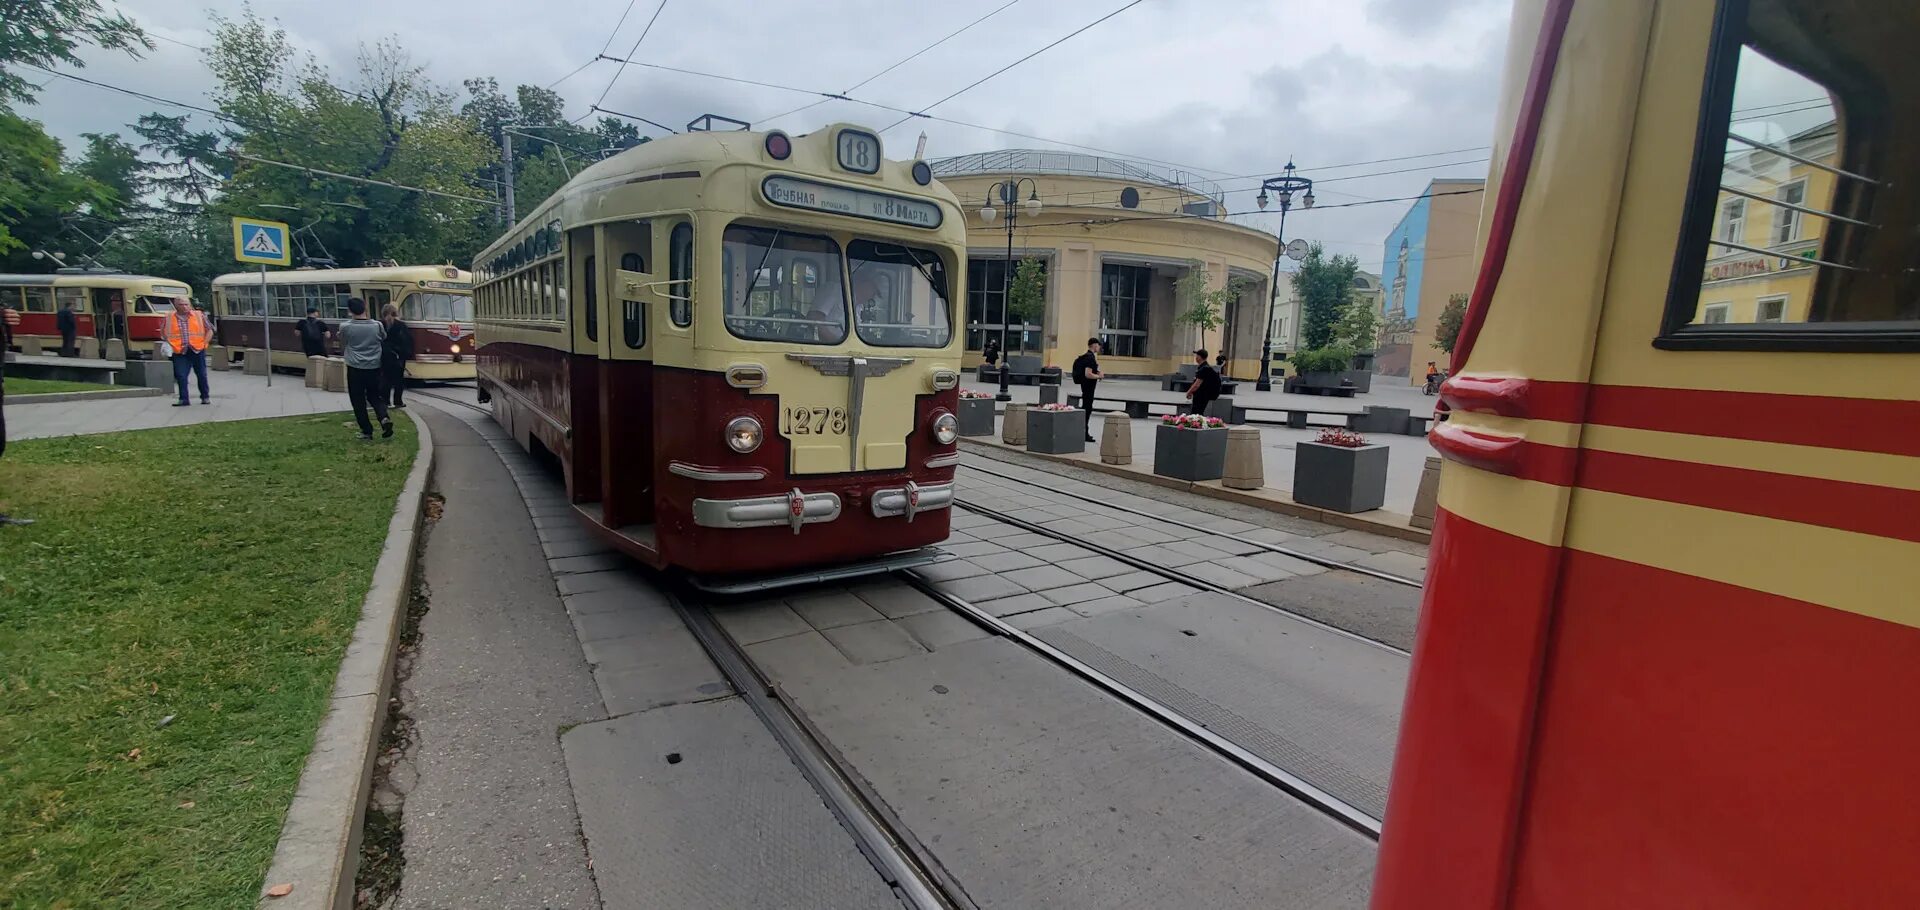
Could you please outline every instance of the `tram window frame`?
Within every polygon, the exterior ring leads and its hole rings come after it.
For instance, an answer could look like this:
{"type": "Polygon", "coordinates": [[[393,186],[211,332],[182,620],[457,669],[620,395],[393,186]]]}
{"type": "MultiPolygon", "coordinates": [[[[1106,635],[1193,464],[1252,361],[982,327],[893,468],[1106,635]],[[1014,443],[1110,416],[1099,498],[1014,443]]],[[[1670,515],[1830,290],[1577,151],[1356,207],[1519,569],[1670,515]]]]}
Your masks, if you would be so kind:
{"type": "MultiPolygon", "coordinates": [[[[1827,210],[1864,221],[1879,194],[1889,193],[1893,180],[1906,175],[1896,162],[1894,174],[1878,172],[1853,160],[1857,157],[1889,158],[1886,118],[1912,99],[1886,97],[1886,89],[1856,60],[1847,73],[1831,62],[1819,73],[1786,64],[1765,51],[1766,35],[1756,42],[1749,14],[1756,3],[1768,8],[1784,0],[1719,0],[1708,54],[1707,72],[1675,260],[1659,332],[1651,341],[1656,349],[1678,351],[1920,352],[1920,318],[1892,320],[1823,320],[1837,299],[1847,295],[1835,274],[1817,274],[1808,301],[1809,320],[1802,322],[1704,324],[1695,322],[1705,288],[1702,281],[1712,240],[1723,239],[1722,175],[1732,124],[1734,96],[1743,50],[1749,48],[1824,89],[1831,100],[1841,144],[1837,151],[1838,167],[1875,177],[1884,182],[1872,190],[1839,180],[1827,210]]],[[[1866,242],[1856,228],[1831,220],[1821,230],[1819,258],[1835,263],[1840,250],[1857,255],[1866,242]]],[[[1803,34],[1792,36],[1817,48],[1835,40],[1803,34]]],[[[1769,26],[1781,29],[1789,17],[1774,15],[1769,26]]],[[[1774,237],[1774,220],[1767,218],[1767,239],[1774,237]]],[[[1799,63],[1812,55],[1803,51],[1799,63]]]]}
{"type": "Polygon", "coordinates": [[[852,331],[844,252],[838,240],[831,236],[745,222],[727,225],[722,234],[721,322],[731,336],[744,341],[825,346],[844,345],[852,331]],[[821,294],[832,288],[837,301],[839,318],[831,323],[770,315],[781,310],[802,312],[777,300],[795,286],[805,286],[805,281],[794,282],[795,264],[805,265],[813,274],[814,299],[802,304],[831,317],[819,304],[821,294]],[[750,324],[778,319],[788,326],[783,334],[743,332],[750,324]],[[823,338],[816,331],[812,339],[800,337],[808,324],[837,326],[838,337],[823,338]],[[770,301],[768,312],[755,316],[751,311],[755,292],[764,289],[770,301]],[[748,284],[739,297],[743,312],[734,313],[735,269],[748,284]],[[759,243],[732,239],[738,231],[766,235],[759,243]],[[753,254],[751,262],[736,257],[732,247],[738,245],[753,254]],[[778,263],[773,260],[769,252],[778,249],[783,255],[778,263]]]}
{"type": "Polygon", "coordinates": [[[593,253],[584,257],[583,296],[585,334],[588,342],[597,344],[598,324],[596,258],[593,253]]]}
{"type": "Polygon", "coordinates": [[[671,324],[679,328],[689,327],[692,323],[691,289],[694,260],[694,231],[691,221],[682,221],[673,226],[669,239],[669,256],[668,313],[671,324]]]}
{"type": "Polygon", "coordinates": [[[848,276],[847,286],[850,293],[859,287],[862,269],[869,266],[894,266],[889,277],[905,279],[906,289],[897,281],[888,281],[888,273],[877,273],[875,280],[890,286],[883,302],[889,317],[897,319],[902,302],[893,299],[894,294],[905,293],[909,299],[904,302],[911,314],[913,292],[924,282],[929,296],[927,304],[939,303],[944,319],[919,326],[911,322],[895,324],[869,322],[861,313],[862,301],[852,299],[853,323],[862,342],[876,346],[927,349],[941,349],[951,343],[954,332],[954,306],[951,298],[947,264],[932,250],[912,247],[895,241],[855,237],[846,246],[844,255],[848,276]],[[902,340],[915,337],[915,332],[943,329],[937,337],[929,335],[926,341],[902,340]],[[885,248],[901,251],[898,257],[886,257],[885,248]],[[869,329],[887,329],[870,336],[869,329]],[[929,273],[923,274],[916,270],[916,265],[929,273]]]}

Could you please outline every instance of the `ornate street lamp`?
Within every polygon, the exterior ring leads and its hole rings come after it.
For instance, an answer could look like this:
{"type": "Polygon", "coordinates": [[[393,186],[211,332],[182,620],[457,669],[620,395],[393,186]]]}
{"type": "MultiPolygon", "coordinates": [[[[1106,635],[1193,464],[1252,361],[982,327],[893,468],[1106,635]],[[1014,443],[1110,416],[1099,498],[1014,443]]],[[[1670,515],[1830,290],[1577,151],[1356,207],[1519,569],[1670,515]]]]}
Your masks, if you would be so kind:
{"type": "Polygon", "coordinates": [[[1042,210],[1042,204],[1037,195],[1037,184],[1030,176],[996,182],[988,189],[987,198],[979,212],[983,223],[992,224],[999,214],[993,205],[993,197],[997,195],[1007,209],[1006,227],[1007,235],[1005,270],[1003,277],[1002,328],[1000,337],[1001,359],[999,366],[999,385],[996,400],[1006,402],[1011,400],[1009,388],[1009,358],[1008,337],[1010,330],[1011,290],[1014,268],[1012,256],[1015,226],[1019,212],[1023,209],[1029,217],[1035,216],[1042,210]],[[1018,191],[1023,182],[1029,187],[1029,197],[1023,202],[1019,202],[1018,191]]]}
{"type": "MultiPolygon", "coordinates": [[[[1266,210],[1271,202],[1269,193],[1277,193],[1281,216],[1277,239],[1277,246],[1269,289],[1269,309],[1263,344],[1263,351],[1256,386],[1257,391],[1270,391],[1272,387],[1270,372],[1273,337],[1273,301],[1278,291],[1278,279],[1281,259],[1290,254],[1284,232],[1286,215],[1293,205],[1295,193],[1301,193],[1301,203],[1304,208],[1312,208],[1315,202],[1312,179],[1295,176],[1295,164],[1289,160],[1282,176],[1265,179],[1256,201],[1260,210],[1266,210]]],[[[1305,258],[1302,249],[1296,259],[1305,258]]]]}

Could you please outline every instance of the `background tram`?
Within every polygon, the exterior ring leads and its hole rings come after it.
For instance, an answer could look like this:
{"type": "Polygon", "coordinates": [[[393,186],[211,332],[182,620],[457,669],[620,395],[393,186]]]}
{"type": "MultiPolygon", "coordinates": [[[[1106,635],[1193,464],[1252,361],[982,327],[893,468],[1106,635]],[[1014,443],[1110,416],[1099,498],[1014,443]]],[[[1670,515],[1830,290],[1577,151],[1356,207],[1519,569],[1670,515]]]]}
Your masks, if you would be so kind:
{"type": "MultiPolygon", "coordinates": [[[[263,348],[262,311],[268,311],[274,367],[304,371],[308,365],[295,328],[310,306],[319,309],[321,318],[333,328],[348,318],[347,299],[357,296],[368,303],[370,316],[377,318],[383,305],[396,302],[414,337],[416,356],[406,367],[409,380],[442,381],[472,379],[477,348],[469,272],[449,266],[385,266],[349,269],[270,271],[265,278],[269,303],[264,303],[259,272],[225,274],[213,280],[214,311],[219,318],[216,337],[236,357],[241,350],[263,348]]],[[[329,342],[329,353],[338,353],[338,342],[329,342]]]]}
{"type": "Polygon", "coordinates": [[[778,132],[691,132],[650,142],[596,164],[581,173],[475,260],[482,349],[477,380],[498,421],[530,450],[557,458],[579,515],[616,545],[650,564],[706,575],[789,572],[860,561],[945,540],[957,453],[956,407],[960,345],[954,306],[963,296],[965,226],[956,202],[923,162],[884,161],[876,133],[840,124],[798,139],[778,132]]]}
{"type": "Polygon", "coordinates": [[[1481,243],[1479,275],[1441,395],[1451,414],[1431,435],[1447,462],[1373,894],[1374,909],[1920,908],[1920,378],[1920,5],[1862,0],[1518,0],[1481,243]]]}
{"type": "Polygon", "coordinates": [[[19,311],[22,320],[15,332],[16,345],[24,337],[39,337],[48,352],[56,352],[61,341],[55,314],[70,303],[78,303],[77,338],[96,338],[104,357],[107,340],[117,338],[125,342],[127,356],[137,358],[152,357],[155,342],[162,337],[162,315],[173,310],[173,297],[192,297],[191,288],[184,283],[156,277],[104,271],[71,269],[54,274],[0,274],[0,303],[19,311]]]}

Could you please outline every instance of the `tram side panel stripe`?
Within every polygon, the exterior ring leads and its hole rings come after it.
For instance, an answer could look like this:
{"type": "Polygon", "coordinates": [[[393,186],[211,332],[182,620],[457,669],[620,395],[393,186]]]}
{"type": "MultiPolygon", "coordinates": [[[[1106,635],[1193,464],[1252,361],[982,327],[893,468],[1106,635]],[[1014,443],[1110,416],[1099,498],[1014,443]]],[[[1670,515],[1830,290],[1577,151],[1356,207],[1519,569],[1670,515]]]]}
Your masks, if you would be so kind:
{"type": "Polygon", "coordinates": [[[1561,549],[1495,530],[1441,509],[1437,514],[1429,580],[1423,595],[1372,898],[1372,910],[1484,910],[1502,905],[1507,888],[1547,626],[1561,549]],[[1497,575],[1499,584],[1483,584],[1497,575]]]}
{"type": "MultiPolygon", "coordinates": [[[[1913,857],[1920,854],[1920,826],[1910,808],[1920,804],[1920,776],[1912,773],[1920,732],[1911,694],[1920,687],[1920,630],[1633,562],[1573,550],[1568,555],[1547,661],[1531,780],[1528,784],[1511,907],[1564,909],[1670,906],[1682,894],[1693,907],[1920,907],[1920,877],[1912,874],[1913,857]]],[[[1386,831],[1394,835],[1393,803],[1386,831]]]]}
{"type": "Polygon", "coordinates": [[[1591,449],[1582,450],[1576,483],[1582,488],[1831,528],[1891,539],[1920,542],[1920,491],[1894,488],[1591,449]]]}

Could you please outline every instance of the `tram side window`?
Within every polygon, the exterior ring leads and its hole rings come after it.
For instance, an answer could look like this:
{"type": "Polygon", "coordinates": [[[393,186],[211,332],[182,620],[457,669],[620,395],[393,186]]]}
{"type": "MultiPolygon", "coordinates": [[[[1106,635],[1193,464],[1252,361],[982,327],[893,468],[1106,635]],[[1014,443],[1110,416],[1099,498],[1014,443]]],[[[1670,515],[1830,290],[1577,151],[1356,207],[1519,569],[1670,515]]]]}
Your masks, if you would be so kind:
{"type": "Polygon", "coordinates": [[[583,303],[585,316],[584,322],[587,339],[591,342],[597,342],[597,284],[596,261],[594,256],[588,255],[584,261],[583,303]]]}
{"type": "Polygon", "coordinates": [[[691,290],[694,257],[693,228],[690,223],[682,222],[674,227],[670,235],[669,292],[669,317],[673,325],[685,328],[692,323],[691,290]]]}
{"type": "Polygon", "coordinates": [[[1722,0],[1721,45],[1712,52],[1705,104],[1710,115],[1698,146],[1686,224],[1660,346],[1667,347],[1841,348],[1886,344],[1891,333],[1920,344],[1920,236],[1897,226],[1920,223],[1920,119],[1898,113],[1920,109],[1909,48],[1920,38],[1920,19],[1911,8],[1888,15],[1828,10],[1817,0],[1722,0]]]}
{"type": "Polygon", "coordinates": [[[54,297],[52,288],[38,288],[31,287],[23,289],[25,300],[25,312],[48,313],[54,312],[54,297]]]}
{"type": "Polygon", "coordinates": [[[945,267],[938,256],[930,251],[910,248],[894,243],[854,240],[847,248],[848,269],[853,296],[855,322],[862,340],[874,345],[939,348],[948,344],[951,330],[945,267]]]}
{"type": "Polygon", "coordinates": [[[724,321],[729,331],[741,339],[836,345],[846,340],[848,323],[846,297],[841,278],[843,271],[839,246],[830,238],[775,229],[733,225],[723,233],[723,295],[725,299],[724,321]]]}

